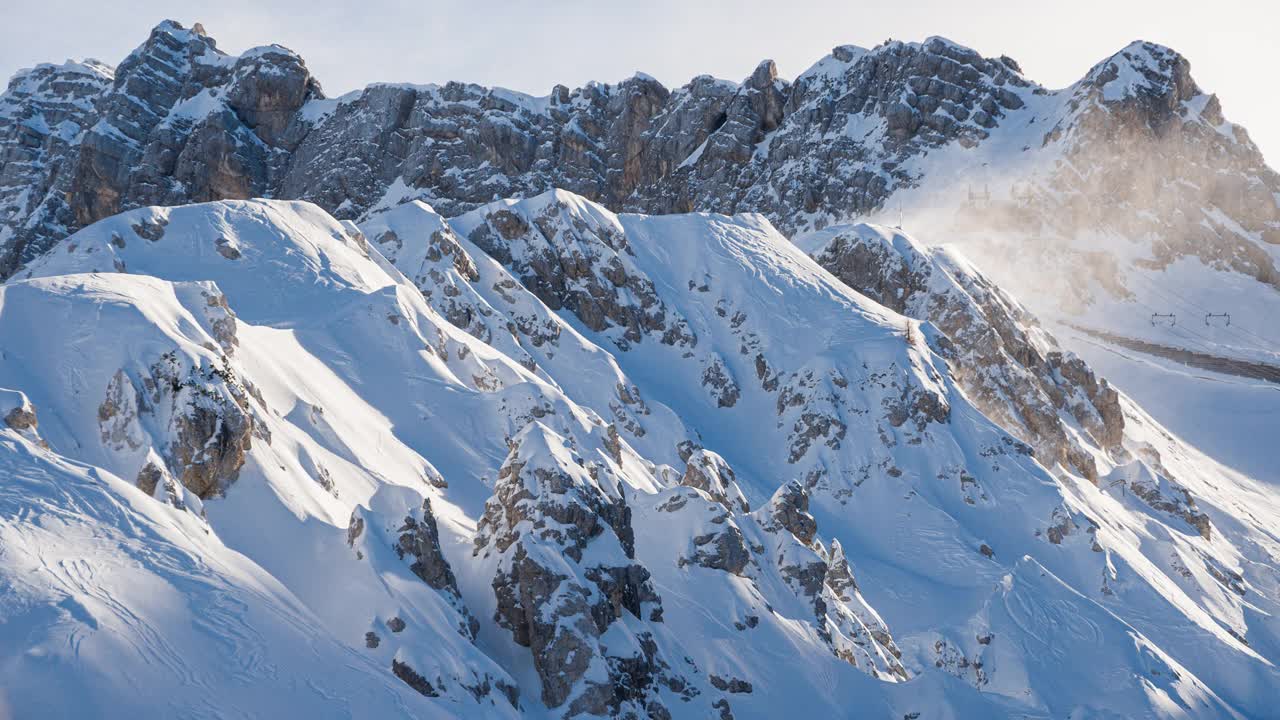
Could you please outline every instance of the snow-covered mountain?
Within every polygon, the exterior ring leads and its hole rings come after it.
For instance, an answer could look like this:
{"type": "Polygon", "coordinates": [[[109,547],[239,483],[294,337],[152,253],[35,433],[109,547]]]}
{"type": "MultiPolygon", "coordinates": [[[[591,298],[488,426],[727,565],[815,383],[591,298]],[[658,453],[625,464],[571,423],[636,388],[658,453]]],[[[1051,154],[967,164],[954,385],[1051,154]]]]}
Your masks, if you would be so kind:
{"type": "MultiPolygon", "coordinates": [[[[417,198],[452,216],[502,198],[566,189],[618,211],[760,213],[791,236],[849,222],[901,220],[926,243],[957,243],[995,279],[1043,317],[1072,348],[1108,365],[1121,352],[1116,378],[1134,390],[1176,382],[1198,397],[1255,379],[1280,377],[1276,334],[1269,310],[1276,303],[1280,182],[1242,128],[1226,121],[1217,99],[1194,83],[1188,61],[1169,48],[1137,41],[1096,65],[1081,81],[1057,91],[1037,85],[1008,57],[989,59],[941,37],[862,48],[841,45],[791,82],[780,78],[767,60],[740,83],[700,76],[672,91],[642,73],[618,83],[555,88],[545,97],[458,83],[439,86],[375,85],[339,98],[326,98],[299,56],[276,45],[227,56],[202,29],[165,21],[115,69],[96,61],[41,66],[17,74],[0,100],[0,277],[9,275],[79,227],[129,208],[251,197],[310,200],[340,219],[362,220],[374,212],[417,198]],[[1171,371],[1161,356],[1213,373],[1210,385],[1171,371]]],[[[1195,413],[1211,412],[1225,436],[1180,426],[1221,455],[1241,456],[1250,429],[1201,401],[1195,413]]],[[[1168,422],[1193,413],[1143,390],[1168,422]]],[[[1257,450],[1234,463],[1255,472],[1280,458],[1257,450]]],[[[1279,397],[1261,408],[1280,413],[1279,397]]]]}
{"type": "MultiPolygon", "coordinates": [[[[562,187],[611,207],[658,213],[688,211],[761,212],[786,232],[815,229],[901,204],[909,211],[956,211],[978,194],[992,206],[979,225],[1055,234],[1055,240],[1108,231],[1136,241],[1162,267],[1185,257],[1275,285],[1275,245],[1280,235],[1279,180],[1241,128],[1225,121],[1217,100],[1194,84],[1187,60],[1167,48],[1138,41],[1097,65],[1078,84],[1050,91],[1025,78],[1011,58],[988,59],[940,37],[917,43],[889,42],[872,50],[841,46],[789,83],[766,60],[741,84],[702,76],[674,91],[641,74],[617,84],[555,89],[545,98],[457,83],[440,86],[379,85],[327,100],[299,56],[278,45],[252,49],[237,57],[224,54],[203,30],[165,21],[115,70],[97,61],[40,66],[14,77],[0,107],[0,131],[4,138],[4,244],[9,272],[75,228],[131,207],[256,196],[309,199],[341,218],[357,219],[373,209],[416,197],[452,215],[503,197],[527,196],[562,187]]],[[[1106,262],[1086,265],[1106,284],[1106,262]]]]}
{"type": "MultiPolygon", "coordinates": [[[[561,190],[522,201],[501,201],[446,222],[421,202],[399,206],[356,228],[306,203],[236,201],[125,212],[72,235],[0,289],[0,383],[7,391],[6,469],[14,481],[4,517],[8,703],[18,708],[136,707],[136,685],[196,683],[215,695],[174,695],[176,707],[252,708],[263,687],[291,688],[299,703],[341,698],[332,714],[376,715],[378,703],[403,703],[420,713],[770,717],[782,705],[835,715],[857,705],[895,714],[1059,714],[1090,707],[1156,715],[1168,704],[1192,715],[1256,714],[1275,673],[1274,495],[1184,446],[1067,355],[1038,366],[1019,353],[1031,382],[1051,383],[1066,400],[1053,417],[1093,466],[1058,462],[1001,429],[994,417],[1037,446],[1058,441],[1053,432],[1014,425],[979,392],[980,379],[950,369],[978,341],[939,318],[906,318],[844,285],[757,215],[622,216],[561,190]],[[203,663],[200,637],[253,664],[203,663]],[[1123,431],[1085,425],[1092,413],[1123,412],[1123,431]],[[221,705],[215,693],[227,683],[246,689],[221,705]],[[298,627],[321,639],[297,648],[298,627]],[[103,570],[125,564],[131,579],[103,570]]],[[[1025,322],[1015,305],[959,261],[944,261],[898,235],[929,296],[968,310],[972,323],[1025,322]]],[[[1049,340],[1022,329],[1029,353],[1045,353],[1049,340]]]]}
{"type": "Polygon", "coordinates": [[[165,22],[115,70],[97,61],[41,66],[15,77],[0,106],[0,392],[0,717],[312,714],[316,716],[766,718],[793,711],[820,717],[1271,717],[1280,676],[1280,501],[1274,475],[1195,445],[1125,392],[1129,365],[1114,382],[1071,349],[1099,344],[1258,375],[1271,366],[1265,341],[1231,343],[1274,306],[1278,179],[1168,49],[1134,44],[1064,91],[1035,86],[1008,57],[991,61],[945,40],[840,48],[789,84],[766,61],[741,85],[702,77],[672,92],[645,76],[538,97],[474,86],[380,86],[328,100],[296,54],[275,45],[228,57],[202,30],[165,22]],[[1220,296],[1256,304],[1192,348],[1132,319],[1167,278],[1195,279],[1176,294],[1196,306],[1220,296]],[[935,248],[898,229],[854,222],[899,206],[935,248]]]}

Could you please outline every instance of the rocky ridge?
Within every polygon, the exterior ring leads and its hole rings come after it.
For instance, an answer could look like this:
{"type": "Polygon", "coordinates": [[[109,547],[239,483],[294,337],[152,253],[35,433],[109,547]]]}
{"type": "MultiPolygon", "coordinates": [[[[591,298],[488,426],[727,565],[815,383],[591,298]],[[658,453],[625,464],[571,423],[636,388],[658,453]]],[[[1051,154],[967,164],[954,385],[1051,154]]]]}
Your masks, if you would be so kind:
{"type": "Polygon", "coordinates": [[[1210,523],[1185,488],[1167,477],[1155,449],[1125,435],[1125,418],[1119,393],[1077,356],[1060,348],[1055,340],[1025,308],[950,247],[928,248],[898,230],[862,224],[832,227],[796,239],[801,246],[810,249],[815,260],[848,286],[914,319],[931,324],[944,335],[935,340],[967,395],[989,416],[1034,448],[1037,459],[1047,467],[1077,474],[1093,482],[1126,483],[1124,479],[1109,476],[1114,467],[1142,466],[1141,479],[1128,481],[1128,486],[1152,507],[1184,519],[1206,538],[1211,537],[1210,523]]]}
{"type": "Polygon", "coordinates": [[[941,37],[919,43],[889,42],[870,50],[842,45],[790,83],[766,60],[740,84],[702,76],[672,91],[645,75],[571,90],[559,85],[545,98],[455,82],[440,86],[379,85],[327,100],[299,57],[277,45],[226,56],[204,32],[166,21],[114,71],[99,63],[41,67],[15,78],[0,110],[6,212],[0,237],[6,275],[76,228],[129,207],[255,196],[307,199],[348,220],[416,198],[451,216],[503,197],[522,197],[560,187],[613,208],[658,213],[697,211],[763,213],[786,233],[808,230],[886,210],[895,194],[916,213],[922,202],[960,229],[998,229],[1012,236],[1038,238],[1025,263],[1057,257],[1123,298],[1129,290],[1113,274],[1135,260],[1126,254],[1070,250],[1074,239],[1105,231],[1150,244],[1148,262],[1160,268],[1183,257],[1275,284],[1274,236],[1280,231],[1279,181],[1242,129],[1224,120],[1217,100],[1194,84],[1186,59],[1159,45],[1134,42],[1067,89],[1051,91],[1030,82],[1011,58],[989,59],[941,37]],[[976,173],[986,186],[982,213],[969,212],[976,173]]]}

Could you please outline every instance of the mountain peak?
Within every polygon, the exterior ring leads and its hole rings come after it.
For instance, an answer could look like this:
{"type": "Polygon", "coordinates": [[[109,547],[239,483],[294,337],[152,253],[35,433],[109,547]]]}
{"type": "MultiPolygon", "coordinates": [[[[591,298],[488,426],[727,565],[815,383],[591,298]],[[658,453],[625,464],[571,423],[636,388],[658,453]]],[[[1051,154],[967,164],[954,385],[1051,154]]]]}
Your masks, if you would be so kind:
{"type": "Polygon", "coordinates": [[[186,27],[176,20],[166,19],[156,24],[149,33],[148,38],[139,49],[153,46],[160,41],[167,44],[186,45],[197,43],[212,49],[216,49],[216,41],[206,33],[202,24],[197,23],[191,28],[186,27]]]}
{"type": "Polygon", "coordinates": [[[776,81],[778,76],[776,64],[772,59],[766,59],[759,62],[749,79],[749,84],[753,87],[761,88],[770,86],[776,81]]]}
{"type": "Polygon", "coordinates": [[[1185,57],[1169,47],[1143,40],[1135,40],[1116,53],[1094,66],[1082,82],[1102,89],[1105,101],[1113,101],[1137,95],[1168,97],[1175,102],[1184,101],[1203,93],[1190,75],[1190,63],[1185,57]]]}

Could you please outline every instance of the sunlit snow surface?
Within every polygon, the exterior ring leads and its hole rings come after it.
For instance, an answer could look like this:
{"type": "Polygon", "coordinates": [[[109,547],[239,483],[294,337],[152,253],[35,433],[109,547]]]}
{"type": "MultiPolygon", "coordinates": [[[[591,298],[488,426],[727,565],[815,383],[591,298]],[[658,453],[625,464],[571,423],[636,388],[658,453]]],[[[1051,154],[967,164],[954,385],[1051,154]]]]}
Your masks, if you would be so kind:
{"type": "Polygon", "coordinates": [[[755,688],[730,697],[735,718],[773,718],[781,714],[949,717],[1266,717],[1277,685],[1280,499],[1253,479],[1226,469],[1163,430],[1133,403],[1126,405],[1133,437],[1152,444],[1213,520],[1212,538],[1103,484],[1054,476],[1023,453],[954,386],[945,361],[918,340],[907,344],[906,320],[843,286],[758,216],[619,216],[565,192],[499,203],[446,223],[419,202],[370,219],[361,233],[306,203],[250,201],[131,211],[80,231],[0,289],[0,387],[24,393],[39,414],[39,433],[0,429],[0,688],[13,717],[515,716],[501,694],[472,692],[485,681],[519,683],[521,712],[537,718],[562,714],[541,705],[530,653],[493,622],[492,566],[472,555],[475,527],[513,438],[537,416],[548,433],[600,458],[623,480],[636,531],[636,558],[648,568],[666,611],[658,641],[664,656],[699,667],[694,701],[666,698],[674,717],[706,718],[718,694],[703,674],[733,675],[755,688]],[[691,438],[728,459],[755,510],[784,482],[824,470],[812,493],[819,538],[844,547],[867,603],[893,632],[911,680],[883,682],[834,657],[766,553],[750,579],[680,563],[700,520],[659,510],[683,471],[675,445],[691,438]],[[226,496],[174,506],[132,486],[162,428],[140,421],[120,437],[104,435],[101,403],[117,372],[136,378],[168,351],[186,368],[226,367],[255,394],[254,413],[271,438],[257,437],[226,496]],[[514,273],[469,242],[472,231],[499,210],[550,221],[555,240],[595,249],[603,232],[626,238],[625,271],[650,281],[670,320],[682,317],[698,342],[668,346],[652,335],[619,350],[620,329],[592,330],[567,310],[552,311],[522,288],[494,289],[514,273]],[[558,327],[558,345],[524,346],[528,337],[496,334],[486,344],[446,322],[423,295],[421,243],[449,226],[482,278],[465,291],[494,309],[494,328],[521,316],[558,327]],[[463,601],[482,628],[475,642],[458,632],[458,610],[416,578],[390,548],[399,521],[429,496],[463,601]],[[934,394],[950,408],[945,422],[887,424],[885,408],[910,393],[934,394]],[[792,452],[800,409],[832,414],[848,427],[843,439],[792,452]],[[423,698],[389,672],[393,659],[408,662],[443,688],[438,698],[423,698]],[[621,386],[637,388],[649,408],[629,430],[609,403],[621,386]],[[705,388],[705,370],[717,364],[738,383],[740,397],[727,407],[705,388]],[[757,376],[758,353],[803,403],[785,408],[757,376]],[[393,226],[404,246],[393,264],[375,239],[393,226]],[[610,422],[624,426],[616,462],[601,451],[610,422]],[[219,326],[218,296],[236,316],[234,345],[219,326]],[[1058,545],[1045,531],[1065,516],[1078,526],[1058,545]],[[1215,574],[1242,573],[1248,593],[1233,592],[1215,574]],[[367,529],[347,545],[353,509],[367,529]],[[753,631],[734,627],[750,613],[761,619],[753,631]],[[386,630],[392,617],[407,621],[403,634],[386,630]]]}

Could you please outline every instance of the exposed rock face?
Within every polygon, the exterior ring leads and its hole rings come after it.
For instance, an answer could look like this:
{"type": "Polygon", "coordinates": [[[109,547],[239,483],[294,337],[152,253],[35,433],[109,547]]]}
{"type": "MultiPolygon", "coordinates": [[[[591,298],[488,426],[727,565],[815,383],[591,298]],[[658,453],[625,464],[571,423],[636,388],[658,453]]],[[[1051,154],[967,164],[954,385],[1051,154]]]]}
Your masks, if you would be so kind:
{"type": "Polygon", "coordinates": [[[1075,436],[1074,426],[1083,427],[1093,445],[1121,459],[1127,455],[1122,446],[1124,422],[1117,391],[1078,358],[1057,348],[1055,340],[1040,328],[1034,316],[957,254],[945,249],[928,249],[900,232],[868,225],[835,226],[799,239],[821,265],[852,288],[909,317],[934,324],[946,337],[939,349],[949,358],[953,372],[968,396],[989,416],[1034,447],[1041,462],[1049,466],[1058,463],[1096,481],[1098,473],[1092,454],[1075,436]]]}
{"type": "Polygon", "coordinates": [[[438,530],[429,499],[425,499],[422,508],[422,516],[420,520],[412,515],[406,517],[404,523],[399,530],[401,534],[397,546],[397,552],[403,560],[405,555],[411,555],[414,559],[410,569],[433,589],[446,590],[457,596],[457,586],[453,573],[440,548],[438,530]]]}
{"type": "Polygon", "coordinates": [[[421,88],[375,85],[351,101],[340,103],[308,134],[281,189],[288,196],[310,199],[328,207],[346,207],[353,216],[371,207],[392,185],[413,190],[412,195],[430,201],[448,215],[473,208],[497,197],[530,195],[561,186],[592,198],[623,198],[663,167],[647,158],[648,138],[671,93],[651,78],[639,75],[616,85],[590,84],[572,92],[558,85],[547,98],[534,98],[509,91],[459,83],[421,88]],[[399,147],[405,161],[392,160],[385,152],[391,143],[399,147]],[[362,144],[359,150],[349,143],[358,137],[362,144]]]}
{"type": "MultiPolygon", "coordinates": [[[[480,626],[459,591],[454,571],[443,554],[439,527],[431,498],[409,487],[382,485],[366,503],[353,508],[347,530],[347,543],[358,560],[385,576],[402,572],[405,582],[387,582],[399,614],[380,614],[373,618],[364,636],[366,651],[388,665],[392,674],[422,695],[456,700],[467,699],[482,701],[498,714],[519,707],[518,692],[513,680],[497,666],[489,663],[458,662],[457,654],[471,652],[480,626]]],[[[355,607],[352,612],[362,612],[367,608],[355,607]]]]}
{"type": "Polygon", "coordinates": [[[1212,538],[1212,526],[1207,515],[1199,509],[1195,499],[1186,488],[1171,478],[1171,474],[1160,461],[1159,455],[1148,447],[1141,447],[1137,453],[1145,462],[1134,462],[1117,467],[1107,478],[1109,482],[1126,485],[1136,496],[1153,509],[1182,519],[1207,541],[1212,538]]]}
{"type": "Polygon", "coordinates": [[[900,661],[902,655],[889,631],[887,624],[861,595],[842,547],[837,540],[833,540],[829,553],[826,557],[827,567],[824,584],[832,599],[827,601],[831,610],[828,615],[828,637],[836,656],[858,667],[866,669],[874,676],[907,679],[910,675],[900,661]]]}
{"type": "MultiPolygon", "coordinates": [[[[669,429],[681,423],[672,412],[654,413],[633,381],[627,378],[611,355],[597,351],[566,319],[548,307],[516,278],[512,271],[458,233],[449,223],[426,204],[415,200],[376,214],[359,226],[384,255],[419,288],[429,304],[453,324],[489,344],[541,377],[565,379],[580,376],[614,378],[612,383],[573,384],[578,400],[608,414],[610,424],[632,443],[645,437],[651,427],[669,429]]],[[[531,417],[543,417],[551,409],[531,406],[531,417]]],[[[596,234],[584,232],[575,237],[584,244],[596,234]]],[[[569,197],[564,202],[582,203],[581,199],[569,197]]],[[[480,210],[477,222],[483,222],[484,212],[480,210]]],[[[511,250],[521,251],[518,241],[511,250]]]]}
{"type": "Polygon", "coordinates": [[[287,130],[299,122],[298,111],[307,100],[321,97],[319,86],[296,55],[278,46],[250,50],[239,58],[224,55],[204,33],[166,20],[114,70],[97,63],[44,66],[14,80],[0,111],[0,137],[16,133],[19,126],[54,129],[41,139],[27,138],[21,145],[39,144],[40,150],[4,151],[0,176],[21,178],[27,186],[0,200],[10,209],[0,230],[0,273],[7,275],[71,230],[129,208],[268,195],[288,159],[287,149],[297,142],[287,130]]]}
{"type": "Polygon", "coordinates": [[[0,430],[8,428],[26,437],[39,445],[47,448],[48,444],[41,438],[38,432],[38,420],[35,406],[30,401],[24,393],[18,391],[0,388],[0,430]]]}
{"type": "Polygon", "coordinates": [[[1057,173],[1036,201],[1045,205],[1043,213],[1060,231],[1082,227],[1119,228],[1127,238],[1151,237],[1151,265],[1160,269],[1182,257],[1194,257],[1210,267],[1235,271],[1280,288],[1280,274],[1266,246],[1280,243],[1280,206],[1276,201],[1280,176],[1270,169],[1244,130],[1225,121],[1217,97],[1203,92],[1191,77],[1189,61],[1171,50],[1151,43],[1134,43],[1092,69],[1070,96],[1070,114],[1045,136],[1045,143],[1061,142],[1066,147],[1065,160],[1075,170],[1057,173]]]}
{"type": "MultiPolygon", "coordinates": [[[[64,178],[60,179],[52,169],[60,160],[72,153],[83,132],[97,120],[93,102],[110,86],[113,74],[111,67],[95,61],[57,65],[43,64],[14,76],[0,99],[0,278],[12,274],[23,260],[32,258],[47,248],[47,241],[28,249],[32,234],[23,229],[27,219],[33,217],[46,200],[54,201],[59,193],[71,190],[64,178]]],[[[65,215],[51,219],[40,237],[59,238],[77,224],[74,218],[65,215]]]]}
{"type": "Polygon", "coordinates": [[[767,509],[769,526],[787,531],[804,545],[809,546],[816,536],[817,524],[813,516],[809,514],[809,495],[799,483],[793,481],[783,485],[772,498],[767,509]]]}
{"type": "Polygon", "coordinates": [[[140,482],[156,487],[154,481],[168,473],[201,499],[221,495],[238,477],[254,438],[255,420],[248,394],[228,367],[190,365],[173,352],[165,354],[136,379],[124,370],[118,371],[109,383],[105,398],[97,410],[103,445],[116,452],[133,452],[148,446],[157,449],[150,462],[157,466],[139,477],[140,482]]]}
{"type": "MultiPolygon", "coordinates": [[[[615,208],[659,213],[681,211],[762,212],[787,233],[812,229],[879,210],[896,190],[918,186],[930,177],[925,154],[944,148],[974,148],[1020,130],[1029,115],[1043,131],[1027,149],[1047,158],[1017,203],[1000,198],[976,220],[1038,234],[1043,226],[1062,236],[1101,228],[1152,239],[1155,262],[1162,266],[1186,255],[1275,284],[1276,269],[1264,246],[1280,240],[1280,181],[1242,130],[1224,121],[1216,99],[1194,85],[1186,59],[1163,47],[1137,42],[1093,69],[1080,83],[1054,94],[1028,82],[1013,59],[990,59],[939,37],[919,43],[889,42],[870,50],[841,45],[790,84],[766,60],[740,84],[702,76],[671,92],[643,74],[614,85],[591,84],[573,91],[558,85],[546,98],[458,83],[423,87],[376,85],[340,100],[326,100],[298,56],[278,46],[252,49],[238,58],[221,54],[210,37],[167,20],[114,71],[102,64],[42,66],[16,78],[0,104],[0,177],[4,179],[0,274],[8,275],[68,232],[111,213],[136,206],[255,196],[308,199],[346,219],[417,197],[451,216],[502,197],[528,196],[560,187],[615,208]]],[[[572,257],[558,251],[529,262],[532,273],[574,272],[572,257]]],[[[626,324],[607,299],[586,313],[593,321],[626,324]]],[[[581,304],[546,276],[535,293],[581,304]]],[[[1112,259],[1080,255],[1079,272],[1093,276],[1112,259]]],[[[499,234],[523,232],[499,217],[492,229],[499,234]]]]}
{"type": "MultiPolygon", "coordinates": [[[[438,528],[429,497],[424,499],[420,515],[411,514],[406,516],[402,525],[396,532],[400,533],[395,549],[401,559],[411,558],[410,570],[431,587],[446,596],[465,621],[465,630],[470,638],[474,639],[479,630],[479,622],[471,614],[463,602],[452,570],[441,549],[438,528]]],[[[403,620],[399,625],[403,630],[403,620]]]]}
{"type": "Polygon", "coordinates": [[[672,92],[642,75],[615,85],[594,84],[572,91],[558,86],[548,98],[537,99],[510,92],[454,83],[439,87],[376,86],[328,111],[303,143],[280,193],[358,215],[388,195],[425,198],[448,214],[468,210],[497,196],[525,196],[560,187],[612,206],[658,212],[755,209],[778,220],[799,210],[810,211],[827,204],[847,215],[877,208],[897,184],[913,180],[911,174],[891,169],[922,150],[952,141],[978,143],[1007,111],[1023,105],[1011,88],[1028,88],[1012,60],[988,60],[938,37],[921,44],[889,43],[871,52],[842,47],[792,84],[778,79],[773,61],[765,61],[740,85],[702,76],[672,92]],[[878,128],[876,138],[830,140],[827,130],[852,124],[878,128]],[[392,144],[404,161],[390,159],[392,144]],[[887,182],[880,165],[891,171],[887,182]]]}
{"type": "Polygon", "coordinates": [[[552,310],[570,309],[593,332],[616,328],[620,347],[640,342],[649,334],[658,334],[666,344],[694,342],[681,318],[672,316],[659,297],[652,281],[639,272],[630,259],[625,233],[615,219],[592,211],[594,207],[582,205],[581,199],[567,193],[555,193],[552,201],[531,217],[519,210],[490,205],[483,210],[483,223],[474,224],[468,234],[468,240],[509,267],[513,274],[552,310]]]}
{"type": "Polygon", "coordinates": [[[693,553],[682,560],[710,569],[720,570],[735,575],[743,575],[751,563],[751,554],[741,530],[735,523],[728,522],[726,516],[719,516],[719,523],[715,517],[710,522],[721,527],[713,528],[708,532],[692,537],[693,553]]]}
{"type": "Polygon", "coordinates": [[[673,689],[680,686],[647,631],[637,632],[635,646],[613,643],[606,646],[601,638],[615,622],[644,624],[662,622],[662,603],[649,581],[649,572],[635,560],[631,512],[622,493],[624,485],[605,462],[583,460],[565,439],[540,423],[533,423],[516,437],[478,529],[475,553],[483,557],[497,556],[498,566],[492,583],[497,602],[495,622],[510,631],[518,644],[529,647],[542,684],[542,699],[550,708],[566,707],[565,716],[634,713],[665,714],[657,693],[657,682],[673,689]]]}
{"type": "MultiPolygon", "coordinates": [[[[727,503],[702,488],[686,484],[660,492],[654,500],[655,522],[662,528],[689,528],[691,536],[677,562],[681,568],[700,568],[733,576],[733,583],[746,583],[746,597],[753,599],[774,619],[779,618],[779,607],[788,606],[798,613],[784,620],[809,626],[833,654],[871,676],[891,681],[909,677],[899,658],[901,654],[881,618],[861,596],[851,568],[837,540],[829,552],[817,538],[817,522],[809,512],[809,494],[801,484],[793,481],[780,488],[765,506],[752,513],[736,502],[727,503]]],[[[752,692],[750,684],[709,676],[713,688],[731,694],[752,692]]],[[[761,617],[747,613],[734,627],[744,633],[759,627],[761,617]]],[[[698,449],[704,462],[708,455],[718,459],[722,473],[729,468],[717,454],[698,449]]],[[[717,577],[692,576],[703,587],[720,581],[717,577]]],[[[730,479],[727,494],[735,497],[740,489],[730,479]]],[[[735,584],[734,596],[740,596],[745,588],[735,584]]],[[[742,642],[752,642],[748,634],[742,642]]]]}
{"type": "Polygon", "coordinates": [[[0,417],[4,422],[6,426],[20,432],[28,431],[35,432],[38,427],[38,422],[35,409],[25,395],[15,391],[0,389],[0,417]]]}
{"type": "MultiPolygon", "coordinates": [[[[1169,479],[1158,453],[1143,443],[1126,443],[1124,415],[1118,392],[1076,355],[1058,349],[1056,342],[1021,305],[953,251],[926,248],[899,232],[868,225],[832,227],[801,239],[819,263],[851,287],[915,319],[931,322],[945,334],[938,347],[949,359],[953,373],[971,399],[987,415],[1034,448],[1037,458],[1048,467],[1057,464],[1094,482],[1123,483],[1153,509],[1182,518],[1207,540],[1211,533],[1209,521],[1186,488],[1169,479]],[[1116,467],[1108,472],[1099,470],[1095,453],[1116,467]]],[[[1047,531],[1051,542],[1060,543],[1073,527],[1066,517],[1047,531]]]]}
{"type": "MultiPolygon", "coordinates": [[[[483,280],[475,261],[462,245],[462,240],[432,208],[421,202],[413,202],[382,214],[364,225],[364,229],[380,252],[413,282],[432,306],[451,323],[472,335],[503,350],[531,370],[536,369],[536,361],[521,345],[521,340],[527,337],[530,343],[537,346],[558,340],[560,327],[544,318],[529,317],[513,311],[506,317],[500,308],[495,308],[475,286],[483,280]]],[[[525,290],[508,278],[503,278],[511,284],[506,293],[513,305],[518,303],[512,292],[523,294],[525,290]]]]}
{"type": "Polygon", "coordinates": [[[733,477],[732,469],[719,455],[699,448],[689,459],[689,464],[681,481],[682,486],[657,504],[659,513],[678,513],[695,518],[687,551],[676,561],[680,568],[690,564],[743,577],[751,577],[755,560],[741,524],[752,523],[745,498],[733,477]]]}
{"type": "Polygon", "coordinates": [[[703,449],[697,449],[688,458],[685,472],[680,484],[702,490],[730,511],[741,513],[749,512],[750,508],[745,497],[737,485],[735,476],[731,467],[719,454],[703,449]]]}
{"type": "Polygon", "coordinates": [[[798,595],[811,603],[819,634],[830,646],[836,655],[874,677],[907,679],[908,674],[899,660],[901,654],[888,631],[887,625],[862,597],[841,546],[835,540],[829,552],[817,538],[817,522],[808,512],[809,495],[802,485],[792,482],[780,487],[768,504],[754,513],[763,528],[771,532],[770,553],[776,559],[777,570],[798,595]]]}
{"type": "Polygon", "coordinates": [[[878,208],[897,187],[912,184],[918,177],[901,166],[907,159],[952,141],[972,145],[984,140],[1008,110],[1020,108],[1024,102],[1011,90],[1030,87],[1012,61],[987,59],[942,38],[932,38],[921,44],[890,42],[869,51],[848,46],[838,48],[789,85],[774,80],[770,62],[762,65],[740,88],[726,108],[726,122],[709,136],[704,153],[687,158],[671,177],[638,192],[627,205],[652,212],[691,210],[730,212],[748,210],[765,213],[784,231],[798,230],[813,216],[852,217],[878,208]]]}
{"type": "Polygon", "coordinates": [[[393,659],[392,666],[392,672],[399,678],[422,695],[430,697],[437,697],[438,693],[429,681],[406,664],[397,659],[393,659]]]}

